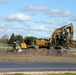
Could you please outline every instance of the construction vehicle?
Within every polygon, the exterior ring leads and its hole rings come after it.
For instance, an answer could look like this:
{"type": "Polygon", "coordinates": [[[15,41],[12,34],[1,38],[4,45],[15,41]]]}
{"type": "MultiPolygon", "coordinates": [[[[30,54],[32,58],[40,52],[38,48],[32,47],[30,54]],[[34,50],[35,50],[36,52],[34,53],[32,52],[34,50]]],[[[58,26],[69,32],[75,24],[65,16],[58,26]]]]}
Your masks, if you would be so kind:
{"type": "Polygon", "coordinates": [[[50,40],[42,39],[37,39],[36,44],[38,45],[36,46],[43,47],[47,47],[49,48],[52,47],[60,49],[59,48],[61,49],[61,46],[69,48],[70,46],[71,48],[71,42],[73,35],[74,27],[72,23],[69,24],[55,30],[52,35],[49,39],[50,40]],[[68,38],[68,42],[67,40],[68,38]]]}
{"type": "Polygon", "coordinates": [[[15,41],[13,44],[13,50],[25,49],[27,48],[26,43],[22,43],[19,41],[15,41]]]}

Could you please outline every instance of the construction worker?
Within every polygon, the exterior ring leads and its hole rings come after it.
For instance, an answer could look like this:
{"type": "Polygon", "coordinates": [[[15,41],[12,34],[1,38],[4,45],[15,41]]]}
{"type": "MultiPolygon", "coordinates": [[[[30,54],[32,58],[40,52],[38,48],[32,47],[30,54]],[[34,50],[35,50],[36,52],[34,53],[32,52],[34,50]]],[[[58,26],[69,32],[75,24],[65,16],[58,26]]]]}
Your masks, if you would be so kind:
{"type": "Polygon", "coordinates": [[[14,42],[13,45],[13,49],[15,52],[16,48],[16,42],[14,42]]]}

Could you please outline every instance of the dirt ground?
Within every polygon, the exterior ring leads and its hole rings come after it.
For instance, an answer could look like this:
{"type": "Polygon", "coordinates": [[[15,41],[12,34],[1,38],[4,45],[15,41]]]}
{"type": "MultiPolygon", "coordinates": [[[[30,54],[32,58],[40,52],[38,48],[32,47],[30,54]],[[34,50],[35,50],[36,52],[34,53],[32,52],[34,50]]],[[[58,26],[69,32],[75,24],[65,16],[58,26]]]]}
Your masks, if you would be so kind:
{"type": "Polygon", "coordinates": [[[23,49],[22,52],[11,52],[13,51],[10,52],[6,50],[8,49],[0,48],[0,62],[76,62],[76,60],[75,49],[66,50],[65,52],[65,50],[61,50],[49,49],[44,48],[38,49],[31,49],[33,48],[27,49],[23,49]]]}

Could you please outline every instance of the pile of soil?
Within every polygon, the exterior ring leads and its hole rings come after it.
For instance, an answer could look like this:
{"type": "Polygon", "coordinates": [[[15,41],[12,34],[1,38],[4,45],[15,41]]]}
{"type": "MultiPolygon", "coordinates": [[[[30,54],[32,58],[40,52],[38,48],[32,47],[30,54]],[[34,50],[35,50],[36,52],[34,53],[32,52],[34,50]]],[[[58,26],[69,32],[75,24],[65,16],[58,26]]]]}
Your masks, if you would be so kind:
{"type": "MultiPolygon", "coordinates": [[[[38,49],[30,48],[28,49],[23,49],[22,52],[17,52],[9,51],[6,49],[0,49],[0,62],[76,62],[75,57],[76,59],[76,55],[73,55],[71,51],[67,50],[68,51],[63,50],[59,49],[61,50],[57,49],[50,49],[42,48],[38,49]]],[[[10,50],[12,50],[11,48],[10,50]]]]}

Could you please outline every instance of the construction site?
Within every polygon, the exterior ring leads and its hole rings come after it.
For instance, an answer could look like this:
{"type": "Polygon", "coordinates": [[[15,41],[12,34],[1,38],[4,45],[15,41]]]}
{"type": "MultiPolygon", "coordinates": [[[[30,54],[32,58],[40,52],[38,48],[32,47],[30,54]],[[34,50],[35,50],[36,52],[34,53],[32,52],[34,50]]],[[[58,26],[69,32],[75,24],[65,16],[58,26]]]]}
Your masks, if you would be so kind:
{"type": "Polygon", "coordinates": [[[74,27],[72,23],[68,25],[66,25],[64,26],[55,30],[52,35],[48,40],[46,39],[44,39],[40,38],[36,40],[36,45],[29,46],[25,43],[23,41],[23,43],[18,40],[17,42],[16,39],[13,43],[13,46],[11,47],[6,47],[8,48],[2,47],[0,49],[0,62],[76,62],[75,57],[76,59],[76,41],[73,40],[74,27]]]}

